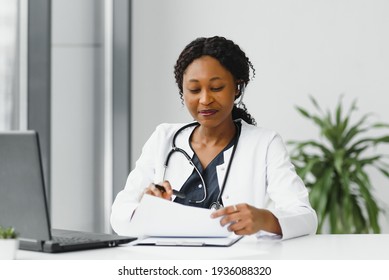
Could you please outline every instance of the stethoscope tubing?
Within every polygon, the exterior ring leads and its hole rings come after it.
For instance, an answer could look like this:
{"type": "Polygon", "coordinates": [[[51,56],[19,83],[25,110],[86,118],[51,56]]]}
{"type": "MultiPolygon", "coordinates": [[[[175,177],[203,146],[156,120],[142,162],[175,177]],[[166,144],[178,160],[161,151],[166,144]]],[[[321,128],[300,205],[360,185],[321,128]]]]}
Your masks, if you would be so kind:
{"type": "MultiPolygon", "coordinates": [[[[172,141],[172,148],[169,152],[166,158],[164,165],[163,180],[165,180],[166,171],[168,167],[169,161],[173,153],[178,152],[185,156],[188,161],[193,167],[199,176],[203,186],[204,192],[204,198],[199,201],[194,201],[196,203],[201,203],[205,200],[207,196],[207,192],[205,182],[201,173],[193,162],[191,158],[186,151],[176,146],[176,139],[179,134],[184,130],[192,126],[199,125],[199,122],[194,122],[185,125],[179,129],[177,131],[174,135],[172,141]]],[[[236,125],[238,131],[238,135],[235,142],[227,168],[224,178],[223,183],[216,201],[212,204],[215,204],[217,209],[221,207],[220,200],[223,194],[233,160],[238,143],[241,130],[240,126],[236,125]]],[[[192,203],[193,201],[188,201],[192,203]]]]}

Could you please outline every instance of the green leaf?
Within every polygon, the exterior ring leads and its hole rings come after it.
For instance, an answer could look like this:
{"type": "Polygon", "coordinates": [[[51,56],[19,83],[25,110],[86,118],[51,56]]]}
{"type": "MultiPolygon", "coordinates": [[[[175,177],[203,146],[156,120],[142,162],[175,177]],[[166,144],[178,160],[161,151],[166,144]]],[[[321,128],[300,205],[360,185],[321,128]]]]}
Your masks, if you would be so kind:
{"type": "Polygon", "coordinates": [[[372,128],[389,128],[389,124],[383,123],[376,123],[372,125],[372,128]]]}
{"type": "Polygon", "coordinates": [[[366,114],[360,119],[361,120],[351,127],[350,128],[343,138],[341,145],[344,146],[348,144],[354,137],[362,132],[366,132],[364,131],[368,130],[361,127],[364,124],[371,114],[366,114]]]}
{"type": "Polygon", "coordinates": [[[367,221],[362,212],[362,210],[359,204],[355,195],[351,195],[350,197],[352,202],[351,204],[352,210],[352,215],[350,218],[352,219],[354,227],[354,231],[348,233],[358,233],[367,232],[368,224],[367,226],[367,221]]]}
{"type": "Polygon", "coordinates": [[[331,189],[332,176],[333,172],[331,169],[325,170],[325,172],[323,177],[319,179],[316,183],[312,188],[310,193],[310,197],[312,205],[317,212],[318,220],[319,224],[318,231],[320,231],[325,219],[327,212],[327,206],[329,195],[328,195],[331,189]]]}
{"type": "Polygon", "coordinates": [[[338,102],[338,104],[336,110],[336,125],[339,126],[341,122],[342,108],[342,95],[338,102]]]}
{"type": "Polygon", "coordinates": [[[351,105],[347,114],[345,115],[349,116],[353,114],[352,113],[358,109],[356,103],[357,103],[357,99],[354,99],[351,105]]]}
{"type": "Polygon", "coordinates": [[[320,127],[320,129],[322,132],[325,131],[325,130],[327,126],[326,122],[321,119],[319,118],[321,117],[315,116],[311,116],[311,118],[314,122],[315,123],[320,127]]]}
{"type": "Polygon", "coordinates": [[[311,116],[306,110],[301,107],[296,106],[296,108],[301,114],[307,118],[309,118],[310,120],[311,116]]]}
{"type": "Polygon", "coordinates": [[[364,144],[376,146],[376,145],[384,143],[389,143],[389,134],[388,136],[374,137],[365,138],[361,139],[353,144],[349,149],[351,150],[356,149],[359,145],[364,144]]]}
{"type": "Polygon", "coordinates": [[[342,232],[351,232],[352,230],[353,225],[352,220],[352,204],[351,193],[350,188],[351,190],[350,178],[349,173],[346,171],[340,174],[339,175],[339,180],[340,186],[342,189],[343,194],[341,198],[341,203],[343,206],[343,211],[340,212],[341,219],[344,226],[344,231],[342,232]]]}
{"type": "Polygon", "coordinates": [[[389,178],[389,172],[386,170],[382,168],[378,167],[377,168],[378,170],[387,177],[389,178]]]}
{"type": "Polygon", "coordinates": [[[315,165],[316,164],[321,161],[321,159],[316,157],[312,157],[314,158],[309,159],[306,164],[298,173],[300,177],[305,178],[307,174],[309,174],[310,173],[312,169],[315,165]]]}
{"type": "Polygon", "coordinates": [[[361,195],[364,199],[364,205],[366,208],[368,214],[370,225],[370,226],[373,230],[374,233],[378,233],[380,232],[380,228],[378,224],[378,218],[379,210],[378,206],[369,190],[370,187],[371,189],[371,184],[368,176],[359,166],[357,169],[357,175],[356,180],[359,184],[359,190],[361,195]]]}
{"type": "Polygon", "coordinates": [[[305,153],[304,152],[303,150],[308,147],[320,149],[319,150],[322,152],[327,155],[331,155],[332,153],[326,146],[320,143],[318,143],[312,140],[308,140],[310,141],[305,141],[298,143],[295,144],[296,150],[297,150],[301,153],[305,153]]]}
{"type": "Polygon", "coordinates": [[[309,98],[318,111],[322,112],[322,109],[321,108],[314,97],[311,95],[309,95],[309,98]]]}
{"type": "Polygon", "coordinates": [[[18,237],[18,234],[13,227],[3,228],[5,227],[0,226],[0,239],[14,239],[18,237]]]}
{"type": "Polygon", "coordinates": [[[358,158],[361,153],[367,150],[370,146],[368,145],[364,145],[360,147],[355,147],[347,149],[346,153],[345,154],[346,159],[347,157],[358,158]]]}
{"type": "Polygon", "coordinates": [[[345,151],[342,149],[338,150],[336,150],[334,154],[334,163],[335,169],[339,174],[342,173],[342,169],[344,157],[345,151]]]}
{"type": "Polygon", "coordinates": [[[387,143],[389,143],[389,135],[385,135],[387,136],[382,136],[377,138],[373,138],[373,140],[374,144],[387,143]]]}
{"type": "Polygon", "coordinates": [[[363,159],[360,159],[359,162],[360,165],[363,166],[367,164],[372,165],[378,160],[382,157],[380,156],[375,156],[367,158],[363,159]]]}
{"type": "Polygon", "coordinates": [[[335,196],[331,196],[331,205],[333,207],[329,207],[329,220],[331,229],[331,233],[334,234],[340,233],[341,231],[338,227],[338,215],[339,211],[337,203],[334,201],[332,199],[335,196]]]}

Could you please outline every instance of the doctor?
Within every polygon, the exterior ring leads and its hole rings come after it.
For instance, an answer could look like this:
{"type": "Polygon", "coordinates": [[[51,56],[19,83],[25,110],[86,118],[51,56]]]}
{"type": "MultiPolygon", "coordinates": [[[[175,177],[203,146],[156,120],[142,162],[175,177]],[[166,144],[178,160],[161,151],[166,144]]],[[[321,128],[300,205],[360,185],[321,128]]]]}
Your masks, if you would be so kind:
{"type": "Polygon", "coordinates": [[[130,220],[141,198],[145,193],[191,206],[218,209],[211,214],[213,218],[221,217],[221,225],[238,235],[276,235],[284,239],[315,233],[317,226],[317,217],[309,202],[307,189],[296,173],[280,136],[273,131],[257,126],[242,101],[244,90],[250,80],[250,69],[253,77],[255,71],[252,64],[243,51],[231,40],[216,36],[209,38],[198,38],[185,47],[177,60],[174,72],[180,96],[195,121],[190,124],[160,124],[144,146],[135,168],[129,175],[125,188],[118,194],[112,207],[111,222],[113,229],[122,236],[131,230],[130,220]],[[173,190],[182,192],[186,198],[181,198],[173,194],[173,190]]]}

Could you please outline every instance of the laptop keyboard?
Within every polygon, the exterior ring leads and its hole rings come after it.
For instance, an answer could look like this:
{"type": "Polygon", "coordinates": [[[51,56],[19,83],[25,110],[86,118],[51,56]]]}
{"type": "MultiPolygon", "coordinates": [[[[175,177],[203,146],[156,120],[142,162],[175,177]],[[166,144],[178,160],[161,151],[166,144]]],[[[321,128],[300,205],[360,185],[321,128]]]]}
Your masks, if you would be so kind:
{"type": "Polygon", "coordinates": [[[101,240],[88,238],[82,237],[73,237],[53,236],[52,239],[53,241],[62,245],[81,244],[95,242],[101,240]]]}

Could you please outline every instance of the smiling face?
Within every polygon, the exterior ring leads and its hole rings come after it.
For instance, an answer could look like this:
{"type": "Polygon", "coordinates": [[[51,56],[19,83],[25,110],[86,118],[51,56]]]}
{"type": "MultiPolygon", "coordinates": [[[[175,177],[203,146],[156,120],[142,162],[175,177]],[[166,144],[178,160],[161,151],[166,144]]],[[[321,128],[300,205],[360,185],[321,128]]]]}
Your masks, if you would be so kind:
{"type": "Polygon", "coordinates": [[[237,92],[234,78],[230,72],[219,63],[221,62],[210,56],[202,56],[191,63],[186,69],[183,76],[183,96],[185,104],[193,118],[205,127],[222,127],[232,123],[232,110],[237,92]]]}

